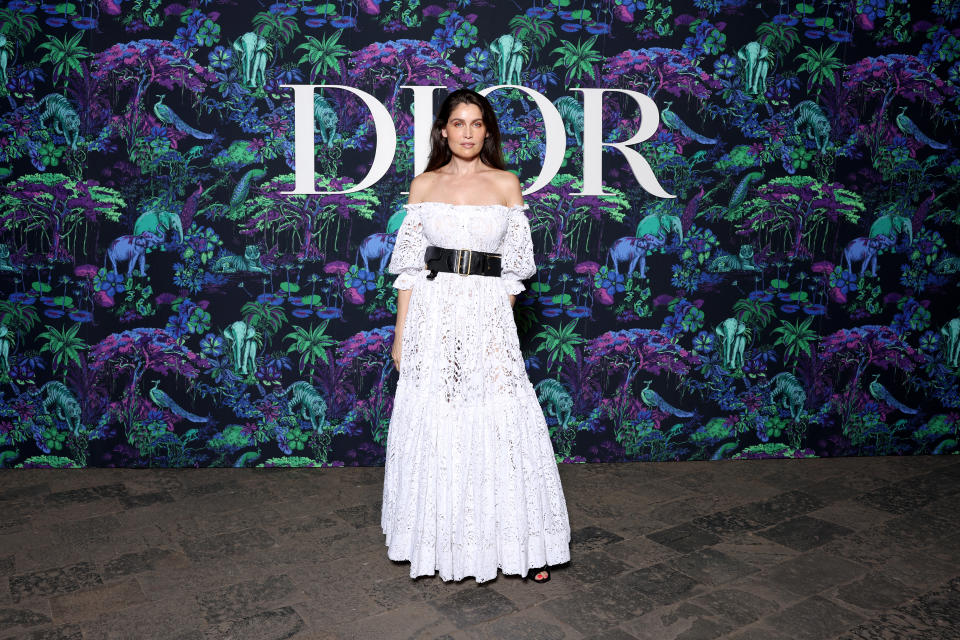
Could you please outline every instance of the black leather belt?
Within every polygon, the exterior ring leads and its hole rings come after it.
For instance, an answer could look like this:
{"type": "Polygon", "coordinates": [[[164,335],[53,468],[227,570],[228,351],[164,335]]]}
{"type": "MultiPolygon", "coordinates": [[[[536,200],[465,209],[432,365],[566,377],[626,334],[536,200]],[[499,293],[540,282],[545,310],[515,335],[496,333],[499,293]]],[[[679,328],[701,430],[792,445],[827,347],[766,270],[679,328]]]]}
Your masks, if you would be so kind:
{"type": "Polygon", "coordinates": [[[499,277],[501,273],[501,258],[500,254],[464,249],[449,249],[430,245],[426,248],[424,257],[425,267],[431,271],[427,276],[427,280],[433,280],[439,271],[450,272],[462,275],[478,275],[499,277]]]}

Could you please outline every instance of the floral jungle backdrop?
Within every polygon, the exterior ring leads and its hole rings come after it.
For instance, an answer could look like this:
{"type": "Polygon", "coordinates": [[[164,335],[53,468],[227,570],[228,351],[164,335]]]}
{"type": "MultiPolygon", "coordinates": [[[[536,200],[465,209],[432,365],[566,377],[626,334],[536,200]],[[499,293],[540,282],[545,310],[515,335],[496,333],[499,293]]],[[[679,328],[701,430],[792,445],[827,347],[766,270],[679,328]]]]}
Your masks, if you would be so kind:
{"type": "MultiPolygon", "coordinates": [[[[516,83],[546,94],[563,114],[568,140],[565,166],[548,187],[526,197],[539,269],[514,307],[526,363],[544,409],[559,462],[958,453],[960,332],[957,122],[960,114],[960,2],[911,3],[900,0],[773,1],[547,0],[529,4],[358,0],[291,2],[120,0],[48,2],[10,0],[0,8],[0,465],[8,467],[382,465],[396,376],[390,357],[397,296],[387,267],[412,171],[412,93],[401,85],[487,86],[516,83]],[[400,141],[392,171],[371,189],[345,195],[292,196],[293,119],[291,83],[349,84],[375,95],[394,116],[400,141]],[[662,109],[660,131],[639,148],[674,201],[651,197],[640,189],[620,153],[605,153],[604,176],[610,197],[580,197],[582,114],[579,86],[642,90],[662,109]]],[[[349,92],[328,90],[315,99],[319,188],[341,191],[367,174],[375,141],[368,110],[349,92]]],[[[528,185],[538,173],[543,153],[543,121],[530,99],[516,90],[493,92],[508,162],[528,185]]],[[[637,129],[640,113],[629,100],[612,92],[605,97],[604,130],[608,141],[623,141],[637,129]]]]}

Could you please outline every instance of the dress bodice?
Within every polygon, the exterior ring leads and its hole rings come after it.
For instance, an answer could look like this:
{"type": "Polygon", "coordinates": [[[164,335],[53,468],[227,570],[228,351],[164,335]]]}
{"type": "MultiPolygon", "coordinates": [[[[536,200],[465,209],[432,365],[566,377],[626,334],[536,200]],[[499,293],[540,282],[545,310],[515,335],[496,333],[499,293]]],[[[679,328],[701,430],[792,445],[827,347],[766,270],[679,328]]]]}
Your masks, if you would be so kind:
{"type": "Polygon", "coordinates": [[[530,226],[525,212],[530,208],[526,204],[509,206],[497,204],[489,205],[455,204],[430,201],[404,205],[406,215],[397,234],[395,246],[387,271],[398,275],[393,286],[399,289],[408,289],[425,273],[424,254],[426,247],[431,245],[449,249],[467,249],[501,254],[502,279],[508,293],[515,295],[524,289],[521,280],[531,277],[536,271],[530,226]]]}
{"type": "Polygon", "coordinates": [[[509,219],[517,214],[522,215],[527,205],[509,207],[504,205],[471,205],[436,202],[423,202],[404,205],[408,212],[415,211],[419,214],[423,227],[423,231],[428,244],[444,248],[458,249],[462,248],[497,253],[507,232],[509,219]]]}

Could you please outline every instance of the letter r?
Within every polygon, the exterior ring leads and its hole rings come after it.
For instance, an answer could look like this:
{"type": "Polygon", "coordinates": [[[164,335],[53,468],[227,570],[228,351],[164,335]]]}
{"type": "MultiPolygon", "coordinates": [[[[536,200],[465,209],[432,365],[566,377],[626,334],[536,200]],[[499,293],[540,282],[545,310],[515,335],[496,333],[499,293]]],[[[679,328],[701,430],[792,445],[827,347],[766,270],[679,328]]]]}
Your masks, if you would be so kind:
{"type": "Polygon", "coordinates": [[[654,135],[660,122],[659,111],[652,99],[641,93],[627,89],[611,88],[570,88],[584,93],[583,170],[583,185],[582,192],[570,195],[602,196],[607,194],[603,192],[602,171],[602,146],[612,146],[623,154],[640,186],[649,193],[660,198],[675,198],[676,196],[667,193],[659,183],[649,164],[641,154],[628,147],[647,140],[654,135]],[[602,128],[602,105],[604,91],[616,91],[626,94],[635,100],[640,109],[641,120],[640,127],[630,139],[624,142],[604,142],[602,128]]]}

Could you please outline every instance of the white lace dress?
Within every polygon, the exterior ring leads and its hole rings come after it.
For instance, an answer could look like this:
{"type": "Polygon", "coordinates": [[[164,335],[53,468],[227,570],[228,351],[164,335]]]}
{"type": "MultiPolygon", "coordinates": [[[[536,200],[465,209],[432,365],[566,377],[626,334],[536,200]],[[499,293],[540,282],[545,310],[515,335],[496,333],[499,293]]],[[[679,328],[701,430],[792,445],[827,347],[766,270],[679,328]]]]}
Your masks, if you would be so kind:
{"type": "Polygon", "coordinates": [[[387,271],[397,275],[393,287],[412,290],[404,327],[399,378],[388,432],[381,522],[390,560],[411,561],[410,578],[438,573],[443,581],[473,576],[481,583],[497,577],[498,566],[504,574],[526,575],[529,569],[569,561],[569,520],[554,452],[545,419],[524,365],[509,296],[525,289],[520,281],[536,273],[526,206],[462,205],[428,202],[409,205],[387,271]],[[428,245],[501,253],[502,277],[438,272],[434,280],[427,280],[423,254],[428,245]]]}

